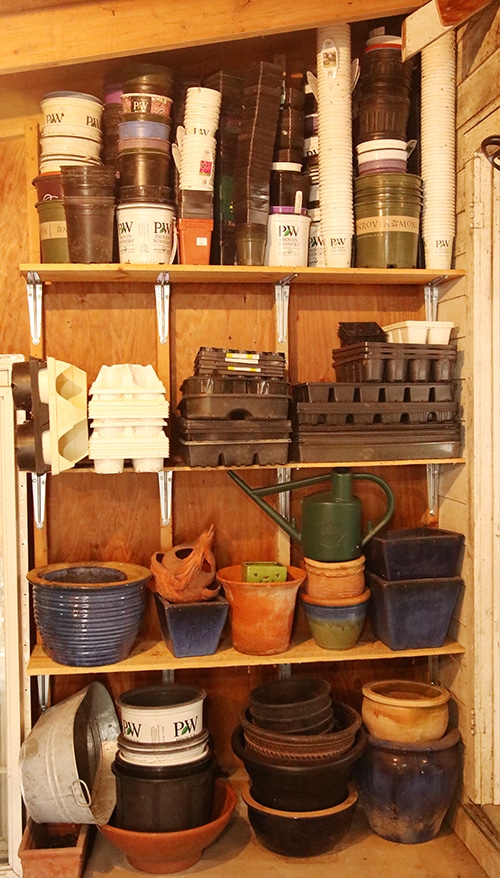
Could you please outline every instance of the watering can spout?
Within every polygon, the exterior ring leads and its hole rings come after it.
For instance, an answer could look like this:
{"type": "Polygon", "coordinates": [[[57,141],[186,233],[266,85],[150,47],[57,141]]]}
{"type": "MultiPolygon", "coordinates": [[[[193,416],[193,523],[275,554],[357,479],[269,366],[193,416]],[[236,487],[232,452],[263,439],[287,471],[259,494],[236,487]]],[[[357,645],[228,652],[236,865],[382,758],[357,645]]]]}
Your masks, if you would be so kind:
{"type": "Polygon", "coordinates": [[[388,484],[378,476],[366,473],[352,473],[350,468],[336,468],[329,474],[258,488],[252,488],[234,472],[227,473],[263,511],[294,540],[301,544],[305,557],[316,561],[333,562],[353,560],[360,556],[366,543],[388,523],[394,512],[394,496],[388,484]],[[361,502],[352,492],[352,479],[373,481],[382,488],[386,496],[386,510],[381,519],[363,537],[361,502]],[[266,495],[280,493],[320,483],[330,481],[330,490],[307,495],[301,502],[302,526],[300,533],[292,524],[264,499],[266,495]]]}
{"type": "Polygon", "coordinates": [[[292,524],[265,500],[260,492],[265,490],[265,493],[277,493],[290,490],[292,484],[286,483],[263,489],[253,489],[240,477],[234,471],[229,471],[228,474],[257,505],[272,518],[272,520],[288,534],[290,538],[300,543],[301,541],[301,534],[292,524]]]}

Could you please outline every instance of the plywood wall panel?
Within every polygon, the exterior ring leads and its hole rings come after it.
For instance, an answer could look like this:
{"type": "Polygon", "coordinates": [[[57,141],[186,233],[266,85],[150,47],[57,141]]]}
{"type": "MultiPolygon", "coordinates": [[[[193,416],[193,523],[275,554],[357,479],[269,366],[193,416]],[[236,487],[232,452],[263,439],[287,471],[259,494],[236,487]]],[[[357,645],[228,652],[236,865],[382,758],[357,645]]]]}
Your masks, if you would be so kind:
{"type": "Polygon", "coordinates": [[[25,282],[18,272],[18,264],[25,258],[28,242],[26,205],[25,158],[25,147],[24,137],[0,139],[0,178],[2,182],[2,195],[0,201],[0,287],[1,309],[0,332],[0,353],[23,353],[26,357],[29,352],[29,325],[25,282]]]}

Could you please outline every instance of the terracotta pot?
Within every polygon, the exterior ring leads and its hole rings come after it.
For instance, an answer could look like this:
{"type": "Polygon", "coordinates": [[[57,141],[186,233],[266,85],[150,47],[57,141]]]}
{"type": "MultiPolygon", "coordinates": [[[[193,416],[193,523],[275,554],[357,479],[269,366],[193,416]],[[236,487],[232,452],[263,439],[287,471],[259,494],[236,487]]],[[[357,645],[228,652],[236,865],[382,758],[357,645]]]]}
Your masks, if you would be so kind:
{"type": "Polygon", "coordinates": [[[88,824],[61,823],[36,823],[29,817],[18,852],[22,865],[24,878],[55,878],[59,875],[63,875],[67,878],[79,878],[82,874],[90,838],[90,828],[88,824]]]}
{"type": "Polygon", "coordinates": [[[391,841],[406,844],[414,844],[428,841],[437,835],[453,797],[459,779],[460,759],[459,746],[460,734],[456,728],[438,740],[412,744],[383,740],[369,736],[365,751],[355,769],[354,777],[370,827],[378,835],[391,841]]]}
{"type": "Polygon", "coordinates": [[[449,693],[444,687],[415,681],[385,680],[363,685],[362,719],[370,734],[382,739],[401,742],[422,742],[436,740],[444,736],[449,720],[449,693]]]}
{"type": "Polygon", "coordinates": [[[328,600],[334,598],[345,598],[354,597],[362,594],[365,588],[364,570],[365,566],[365,557],[361,556],[355,560],[338,562],[322,562],[307,558],[304,558],[305,567],[307,572],[307,579],[305,585],[305,592],[310,597],[328,600]]]}
{"type": "Polygon", "coordinates": [[[230,605],[232,639],[234,648],[241,653],[257,655],[277,654],[286,651],[290,644],[297,593],[306,575],[305,570],[294,567],[288,567],[288,581],[275,583],[253,583],[241,582],[241,565],[235,565],[217,571],[217,581],[223,586],[225,595],[230,605]]]}
{"type": "Polygon", "coordinates": [[[216,839],[227,825],[236,804],[236,794],[232,787],[221,780],[215,780],[214,803],[211,822],[190,829],[170,832],[139,832],[116,828],[111,823],[98,827],[103,835],[116,847],[125,853],[130,864],[139,871],[164,875],[185,870],[196,864],[200,859],[204,849],[216,839]]]}

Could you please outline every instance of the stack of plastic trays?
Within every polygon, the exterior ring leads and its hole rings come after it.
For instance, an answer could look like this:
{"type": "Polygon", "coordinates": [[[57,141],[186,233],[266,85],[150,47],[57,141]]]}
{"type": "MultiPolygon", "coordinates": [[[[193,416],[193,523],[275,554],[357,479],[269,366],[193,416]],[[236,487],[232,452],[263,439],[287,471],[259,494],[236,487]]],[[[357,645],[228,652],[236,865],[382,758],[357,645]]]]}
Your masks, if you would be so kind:
{"type": "Polygon", "coordinates": [[[424,195],[422,217],[422,232],[426,268],[444,270],[451,268],[455,233],[456,200],[456,172],[455,167],[456,145],[455,112],[456,90],[455,34],[452,29],[422,50],[421,97],[421,171],[424,195]]]}
{"type": "Polygon", "coordinates": [[[94,461],[95,471],[101,473],[121,473],[126,459],[131,459],[135,472],[158,472],[162,469],[164,461],[169,455],[169,442],[164,430],[169,412],[169,404],[165,397],[165,389],[151,365],[120,364],[112,366],[103,366],[90,390],[89,415],[93,430],[89,444],[89,458],[94,461]]]}
{"type": "Polygon", "coordinates": [[[353,202],[352,112],[351,105],[351,49],[350,26],[346,24],[337,24],[317,30],[318,141],[319,149],[320,219],[326,266],[332,267],[350,267],[354,225],[353,202]]]}

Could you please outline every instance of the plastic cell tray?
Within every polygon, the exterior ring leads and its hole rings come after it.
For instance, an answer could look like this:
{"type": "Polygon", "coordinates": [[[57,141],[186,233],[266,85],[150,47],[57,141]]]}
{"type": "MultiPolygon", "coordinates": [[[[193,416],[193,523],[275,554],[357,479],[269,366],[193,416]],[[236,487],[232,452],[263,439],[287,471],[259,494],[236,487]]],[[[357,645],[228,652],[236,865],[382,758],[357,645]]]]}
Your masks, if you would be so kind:
{"type": "Polygon", "coordinates": [[[182,438],[189,441],[196,440],[215,442],[219,440],[225,441],[238,440],[249,442],[254,440],[258,441],[262,439],[284,440],[289,438],[291,430],[291,421],[278,419],[234,421],[227,419],[207,419],[195,420],[179,418],[177,422],[177,428],[182,438]]]}
{"type": "Polygon", "coordinates": [[[361,341],[382,342],[387,342],[387,335],[383,328],[376,322],[347,322],[343,321],[339,322],[338,335],[342,345],[352,345],[361,341]]]}
{"type": "Polygon", "coordinates": [[[295,403],[334,403],[367,402],[448,402],[453,401],[455,385],[451,382],[432,384],[423,383],[413,384],[375,383],[321,382],[307,382],[292,387],[292,398],[295,403]]]}
{"type": "Polygon", "coordinates": [[[258,440],[251,442],[240,440],[209,442],[211,441],[190,441],[179,438],[179,451],[186,464],[190,466],[212,467],[219,466],[234,467],[255,465],[262,466],[269,465],[280,466],[287,463],[290,443],[290,439],[282,440],[258,440]]]}
{"type": "Polygon", "coordinates": [[[247,421],[251,419],[287,419],[290,399],[288,395],[282,397],[275,395],[262,396],[246,394],[241,395],[233,394],[207,394],[205,395],[188,395],[183,397],[178,404],[178,409],[182,417],[188,419],[219,419],[247,421]]]}
{"type": "Polygon", "coordinates": [[[364,402],[352,402],[350,403],[297,403],[296,407],[295,416],[299,425],[315,425],[320,426],[350,424],[354,425],[424,423],[431,423],[456,420],[458,413],[458,402],[431,403],[385,402],[378,403],[364,402]]]}
{"type": "Polygon", "coordinates": [[[450,423],[431,425],[424,424],[410,425],[386,425],[376,424],[364,429],[348,425],[328,428],[322,431],[314,427],[303,426],[292,435],[291,461],[317,463],[332,459],[339,462],[348,461],[392,460],[409,459],[420,460],[432,458],[441,459],[458,457],[460,450],[460,424],[450,423]]]}
{"type": "Polygon", "coordinates": [[[457,350],[454,345],[421,345],[378,343],[363,343],[332,350],[333,364],[337,380],[341,382],[383,382],[432,382],[451,381],[453,369],[456,360],[457,350]]]}
{"type": "Polygon", "coordinates": [[[185,379],[182,384],[180,390],[185,395],[218,394],[245,394],[263,396],[271,395],[288,396],[290,392],[290,386],[288,382],[274,378],[268,379],[257,376],[226,376],[211,375],[207,376],[192,376],[185,379]]]}
{"type": "Polygon", "coordinates": [[[391,581],[384,580],[369,571],[365,571],[366,585],[371,591],[368,613],[374,636],[393,650],[436,648],[442,646],[446,637],[463,581],[460,577],[431,578],[391,581]]]}
{"type": "Polygon", "coordinates": [[[213,372],[224,374],[229,374],[237,372],[267,375],[279,378],[284,376],[286,365],[285,355],[280,352],[265,352],[212,348],[204,347],[199,349],[195,359],[194,370],[196,375],[209,374],[213,372]]]}

